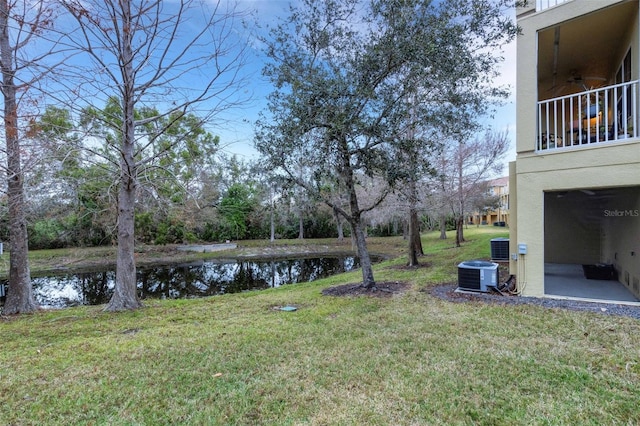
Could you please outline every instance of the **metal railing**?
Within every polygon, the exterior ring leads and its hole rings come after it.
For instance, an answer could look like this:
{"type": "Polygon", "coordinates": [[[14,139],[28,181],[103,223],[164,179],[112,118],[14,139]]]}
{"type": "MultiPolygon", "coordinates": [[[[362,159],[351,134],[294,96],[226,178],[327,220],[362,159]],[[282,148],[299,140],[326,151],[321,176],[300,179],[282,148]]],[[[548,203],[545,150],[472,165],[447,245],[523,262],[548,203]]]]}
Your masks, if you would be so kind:
{"type": "Polygon", "coordinates": [[[536,12],[537,12],[553,7],[571,0],[536,0],[536,12]]]}
{"type": "Polygon", "coordinates": [[[568,149],[572,147],[601,142],[617,141],[638,137],[638,80],[559,97],[537,102],[537,120],[536,151],[542,151],[562,149],[568,149]]]}

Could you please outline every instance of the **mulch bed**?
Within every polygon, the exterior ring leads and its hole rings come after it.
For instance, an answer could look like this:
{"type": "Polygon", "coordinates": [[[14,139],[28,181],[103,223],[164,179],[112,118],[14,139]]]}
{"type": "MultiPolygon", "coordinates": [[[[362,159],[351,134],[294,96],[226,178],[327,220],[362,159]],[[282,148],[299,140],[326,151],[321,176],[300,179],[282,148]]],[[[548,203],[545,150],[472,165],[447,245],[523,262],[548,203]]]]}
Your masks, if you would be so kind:
{"type": "Polygon", "coordinates": [[[394,295],[404,293],[410,286],[410,284],[402,282],[377,282],[375,286],[371,288],[367,288],[361,283],[354,283],[331,287],[327,288],[322,291],[322,294],[328,296],[359,296],[382,297],[390,297],[394,295]]]}

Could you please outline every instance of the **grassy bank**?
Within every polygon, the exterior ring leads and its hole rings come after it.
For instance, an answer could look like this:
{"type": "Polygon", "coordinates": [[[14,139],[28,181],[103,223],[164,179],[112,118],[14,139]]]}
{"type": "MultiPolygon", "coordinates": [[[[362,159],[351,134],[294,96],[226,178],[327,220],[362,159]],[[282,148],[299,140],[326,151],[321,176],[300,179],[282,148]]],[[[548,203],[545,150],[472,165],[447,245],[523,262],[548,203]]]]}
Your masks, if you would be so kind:
{"type": "MultiPolygon", "coordinates": [[[[633,319],[528,306],[504,306],[475,303],[456,304],[434,298],[424,289],[455,280],[458,261],[489,256],[489,240],[499,235],[491,228],[472,229],[466,233],[470,241],[461,248],[453,248],[451,239],[442,243],[435,234],[424,235],[426,256],[420,259],[431,267],[408,270],[395,267],[405,262],[404,256],[375,265],[376,279],[406,281],[413,285],[408,293],[390,298],[335,298],[320,295],[322,288],[359,280],[358,271],[311,283],[258,292],[219,296],[201,300],[149,301],[141,311],[113,314],[101,312],[101,307],[83,307],[0,320],[0,424],[30,425],[53,424],[232,424],[236,425],[469,424],[513,425],[518,424],[638,424],[640,420],[640,322],[633,319]],[[297,312],[283,312],[273,308],[285,305],[297,305],[297,312]]],[[[405,245],[401,239],[381,239],[373,244],[398,255],[405,245]]]]}
{"type": "MultiPolygon", "coordinates": [[[[237,242],[237,249],[215,252],[198,252],[178,250],[179,245],[137,245],[135,250],[136,262],[138,266],[172,263],[186,263],[202,259],[209,259],[218,257],[231,258],[239,257],[284,256],[288,253],[307,253],[311,255],[316,254],[354,252],[349,239],[340,242],[335,239],[320,239],[308,240],[290,239],[288,240],[276,240],[273,244],[267,240],[251,240],[237,242]]],[[[68,270],[78,270],[111,267],[115,267],[116,257],[116,247],[89,247],[29,251],[30,268],[32,275],[41,275],[68,270]]],[[[369,238],[369,244],[372,252],[388,257],[396,257],[406,251],[406,243],[401,237],[395,238],[369,238]]],[[[0,258],[0,279],[6,279],[9,271],[9,254],[6,250],[0,258]]]]}

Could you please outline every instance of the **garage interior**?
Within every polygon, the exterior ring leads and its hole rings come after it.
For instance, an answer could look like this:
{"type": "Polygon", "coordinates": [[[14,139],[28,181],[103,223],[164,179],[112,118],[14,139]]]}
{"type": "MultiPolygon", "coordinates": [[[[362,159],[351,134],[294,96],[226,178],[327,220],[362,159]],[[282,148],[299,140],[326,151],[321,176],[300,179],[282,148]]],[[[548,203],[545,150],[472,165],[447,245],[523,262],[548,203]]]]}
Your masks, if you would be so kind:
{"type": "Polygon", "coordinates": [[[545,192],[544,204],[545,244],[545,295],[551,297],[566,297],[615,303],[640,303],[640,187],[629,187],[590,189],[586,188],[573,190],[545,192]]]}

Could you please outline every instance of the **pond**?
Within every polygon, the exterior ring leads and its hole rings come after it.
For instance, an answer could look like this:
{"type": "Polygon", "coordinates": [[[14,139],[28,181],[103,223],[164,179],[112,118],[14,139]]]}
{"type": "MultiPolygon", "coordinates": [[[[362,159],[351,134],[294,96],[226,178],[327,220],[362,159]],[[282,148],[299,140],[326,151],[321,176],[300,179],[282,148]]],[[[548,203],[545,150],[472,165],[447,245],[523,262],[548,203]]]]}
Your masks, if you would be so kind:
{"type": "MultiPolygon", "coordinates": [[[[242,260],[210,261],[187,264],[137,268],[137,284],[139,295],[142,299],[156,298],[163,299],[193,298],[271,288],[294,283],[308,282],[339,273],[350,271],[359,267],[359,259],[353,256],[329,256],[318,258],[279,259],[271,260],[242,260]]],[[[44,308],[61,308],[80,305],[95,305],[107,303],[112,295],[115,279],[115,270],[103,270],[101,271],[83,272],[37,277],[32,277],[35,299],[44,308]]]]}

